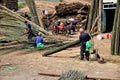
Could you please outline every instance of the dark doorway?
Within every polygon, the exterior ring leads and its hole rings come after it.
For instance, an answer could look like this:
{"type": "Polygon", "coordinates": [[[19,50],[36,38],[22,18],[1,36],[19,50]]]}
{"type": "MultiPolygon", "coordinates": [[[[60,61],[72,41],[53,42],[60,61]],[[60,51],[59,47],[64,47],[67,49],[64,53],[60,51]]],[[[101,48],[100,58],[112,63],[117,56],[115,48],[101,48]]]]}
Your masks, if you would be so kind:
{"type": "Polygon", "coordinates": [[[107,9],[105,10],[106,12],[106,31],[104,32],[111,32],[113,27],[114,19],[115,13],[115,9],[107,9]]]}

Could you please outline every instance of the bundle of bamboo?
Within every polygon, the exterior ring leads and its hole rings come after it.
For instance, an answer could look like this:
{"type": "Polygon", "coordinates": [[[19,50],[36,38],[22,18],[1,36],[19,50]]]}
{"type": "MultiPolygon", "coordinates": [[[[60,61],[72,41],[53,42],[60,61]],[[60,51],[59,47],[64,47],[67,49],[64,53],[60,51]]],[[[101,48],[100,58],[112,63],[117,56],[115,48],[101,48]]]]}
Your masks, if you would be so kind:
{"type": "Polygon", "coordinates": [[[87,13],[89,9],[89,5],[84,5],[78,2],[79,3],[73,3],[67,4],[63,3],[65,4],[59,4],[59,5],[55,7],[56,13],[57,14],[60,16],[71,14],[77,14],[78,13],[78,9],[79,11],[82,7],[83,9],[82,10],[86,11],[87,13]]]}
{"type": "Polygon", "coordinates": [[[76,19],[78,21],[78,25],[81,27],[86,28],[87,21],[88,19],[88,15],[90,7],[90,5],[86,5],[88,4],[84,5],[82,4],[78,2],[79,3],[72,3],[68,4],[64,3],[60,4],[55,7],[56,12],[52,14],[49,14],[43,17],[42,20],[43,24],[48,27],[49,27],[51,23],[54,23],[58,20],[62,20],[72,18],[76,19]]]}
{"type": "Polygon", "coordinates": [[[118,1],[117,4],[117,8],[115,14],[114,23],[112,33],[111,46],[111,54],[116,55],[120,55],[120,0],[116,0],[118,1]]]}
{"type": "Polygon", "coordinates": [[[101,16],[102,6],[101,8],[103,0],[92,0],[91,5],[91,9],[90,10],[88,22],[87,27],[88,32],[92,33],[92,31],[93,33],[97,25],[97,31],[100,32],[101,32],[101,16]]]}
{"type": "Polygon", "coordinates": [[[21,16],[10,10],[5,7],[4,7],[0,5],[0,20],[1,18],[0,23],[0,28],[5,34],[4,33],[5,37],[1,38],[0,41],[17,41],[15,40],[20,41],[27,39],[25,38],[26,37],[21,35],[24,33],[25,27],[24,21],[26,20],[27,21],[32,25],[33,31],[36,35],[38,32],[41,32],[46,35],[47,34],[48,36],[49,33],[39,26],[34,23],[30,21],[29,21],[21,16]]]}

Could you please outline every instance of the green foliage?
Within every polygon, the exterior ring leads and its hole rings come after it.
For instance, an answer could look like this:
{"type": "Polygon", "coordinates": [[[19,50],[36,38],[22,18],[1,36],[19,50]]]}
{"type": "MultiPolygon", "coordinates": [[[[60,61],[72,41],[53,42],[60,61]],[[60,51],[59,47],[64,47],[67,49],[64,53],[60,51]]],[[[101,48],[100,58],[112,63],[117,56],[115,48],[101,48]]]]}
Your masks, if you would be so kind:
{"type": "Polygon", "coordinates": [[[26,6],[26,3],[21,1],[19,2],[18,3],[18,7],[19,9],[22,8],[26,6]]]}

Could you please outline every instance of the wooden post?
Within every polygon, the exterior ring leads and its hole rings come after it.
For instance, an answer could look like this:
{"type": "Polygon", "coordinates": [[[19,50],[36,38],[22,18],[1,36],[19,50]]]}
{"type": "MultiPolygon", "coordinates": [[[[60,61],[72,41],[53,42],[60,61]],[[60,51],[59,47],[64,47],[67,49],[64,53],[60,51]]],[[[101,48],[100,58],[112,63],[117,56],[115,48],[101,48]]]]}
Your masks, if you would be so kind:
{"type": "MultiPolygon", "coordinates": [[[[117,27],[116,23],[118,18],[118,14],[119,6],[117,2],[117,8],[116,9],[114,21],[112,33],[111,46],[111,54],[114,55],[115,53],[115,45],[116,33],[116,25],[117,27]]],[[[120,0],[116,0],[118,1],[120,0]]]]}
{"type": "Polygon", "coordinates": [[[27,5],[28,5],[30,12],[31,13],[33,22],[40,26],[39,20],[38,17],[36,10],[35,1],[33,0],[25,0],[27,5]]]}

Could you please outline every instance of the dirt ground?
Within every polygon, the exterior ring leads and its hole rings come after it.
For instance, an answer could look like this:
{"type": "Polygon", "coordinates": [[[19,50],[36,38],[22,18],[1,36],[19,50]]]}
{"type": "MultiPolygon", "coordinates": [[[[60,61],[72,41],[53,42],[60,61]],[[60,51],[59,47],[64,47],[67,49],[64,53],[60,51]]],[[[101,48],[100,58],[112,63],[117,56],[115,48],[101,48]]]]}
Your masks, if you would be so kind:
{"type": "MultiPolygon", "coordinates": [[[[110,39],[107,39],[99,40],[95,37],[93,40],[94,44],[94,48],[98,49],[100,56],[104,57],[106,62],[107,63],[101,64],[96,61],[85,61],[87,60],[81,61],[79,58],[80,46],[78,45],[72,47],[56,53],[47,57],[43,57],[42,54],[46,51],[31,51],[23,49],[21,50],[13,50],[9,49],[5,50],[0,50],[0,80],[56,80],[60,77],[55,77],[40,75],[37,74],[40,73],[45,73],[56,74],[60,74],[65,71],[73,69],[73,70],[77,70],[84,71],[87,75],[92,76],[104,77],[109,78],[118,78],[118,80],[120,80],[120,56],[112,55],[110,53],[110,39]],[[15,69],[5,69],[9,67],[10,67],[11,66],[15,69]]],[[[79,34],[77,31],[75,35],[72,35],[65,40],[73,41],[78,39],[79,34]]],[[[84,3],[89,3],[90,5],[90,0],[63,0],[66,2],[80,1],[84,3]]],[[[51,3],[45,5],[49,5],[49,8],[53,8],[57,3],[53,4],[51,3]]],[[[102,34],[103,36],[106,34],[102,34]]],[[[42,9],[41,7],[40,9],[42,9]]],[[[59,37],[61,37],[60,35],[59,37]]],[[[16,46],[15,44],[14,46],[16,46]]],[[[39,11],[39,8],[38,9],[39,11]]]]}
{"type": "MultiPolygon", "coordinates": [[[[38,75],[38,73],[45,73],[56,74],[60,74],[65,71],[73,69],[74,70],[79,70],[84,71],[87,75],[91,76],[95,76],[111,78],[116,78],[120,79],[120,56],[111,55],[110,52],[110,39],[97,40],[95,37],[94,40],[95,48],[99,49],[99,53],[101,56],[105,58],[106,63],[102,64],[101,64],[96,61],[85,61],[87,60],[81,61],[79,58],[79,51],[80,53],[79,47],[80,49],[79,45],[77,45],[54,54],[47,57],[43,57],[42,54],[46,51],[33,51],[35,52],[24,50],[18,50],[14,51],[4,50],[0,51],[0,80],[57,80],[58,78],[59,77],[54,77],[48,76],[38,75]],[[16,67],[16,69],[14,70],[7,70],[4,68],[9,66],[16,67]],[[29,53],[26,53],[27,52],[29,53]]],[[[69,39],[70,40],[74,40],[78,39],[79,33],[77,32],[76,34],[71,36],[69,39]]]]}

